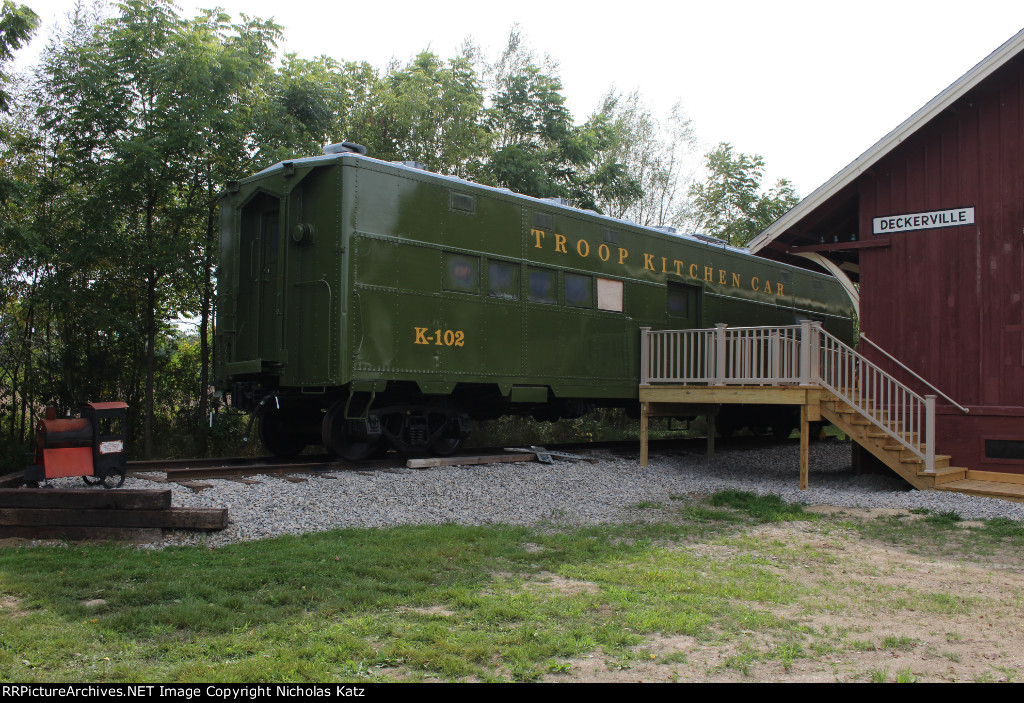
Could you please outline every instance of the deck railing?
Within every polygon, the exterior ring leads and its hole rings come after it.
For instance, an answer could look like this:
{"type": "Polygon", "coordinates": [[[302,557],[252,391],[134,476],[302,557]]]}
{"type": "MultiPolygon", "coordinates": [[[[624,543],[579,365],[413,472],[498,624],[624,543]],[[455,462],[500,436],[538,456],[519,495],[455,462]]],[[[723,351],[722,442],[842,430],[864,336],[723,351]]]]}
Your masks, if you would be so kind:
{"type": "Polygon", "coordinates": [[[816,385],[827,389],[925,463],[925,471],[934,472],[935,395],[922,397],[822,328],[819,322],[804,321],[799,325],[762,327],[729,327],[723,324],[707,329],[653,331],[649,328],[641,328],[641,385],[664,383],[687,385],[816,385]]]}

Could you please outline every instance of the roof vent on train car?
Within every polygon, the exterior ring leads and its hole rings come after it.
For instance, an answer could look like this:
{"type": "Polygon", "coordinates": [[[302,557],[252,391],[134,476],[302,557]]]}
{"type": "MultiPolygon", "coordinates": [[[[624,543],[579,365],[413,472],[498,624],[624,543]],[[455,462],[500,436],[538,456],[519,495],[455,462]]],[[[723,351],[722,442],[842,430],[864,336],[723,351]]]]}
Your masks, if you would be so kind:
{"type": "Polygon", "coordinates": [[[339,143],[329,144],[323,148],[324,155],[344,153],[357,153],[361,155],[366,155],[367,151],[366,147],[360,144],[348,141],[339,143]]]}
{"type": "Polygon", "coordinates": [[[724,246],[728,244],[725,240],[714,237],[709,235],[698,233],[693,233],[688,236],[710,244],[720,245],[724,246]]]}
{"type": "Polygon", "coordinates": [[[412,160],[410,161],[394,161],[390,163],[406,166],[404,167],[420,170],[429,171],[429,169],[425,163],[417,161],[412,160]]]}
{"type": "Polygon", "coordinates": [[[540,198],[540,200],[564,206],[568,206],[571,207],[569,200],[561,197],[547,197],[543,198],[540,198]]]}
{"type": "Polygon", "coordinates": [[[670,226],[665,226],[654,226],[653,229],[666,233],[675,235],[677,232],[677,228],[670,226]]]}

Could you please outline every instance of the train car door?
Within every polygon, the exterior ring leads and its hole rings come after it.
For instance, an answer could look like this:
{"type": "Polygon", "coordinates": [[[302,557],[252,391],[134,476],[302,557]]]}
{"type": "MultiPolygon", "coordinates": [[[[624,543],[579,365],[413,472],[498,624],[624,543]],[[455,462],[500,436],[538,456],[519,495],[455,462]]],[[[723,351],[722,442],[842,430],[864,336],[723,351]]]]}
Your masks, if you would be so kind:
{"type": "Polygon", "coordinates": [[[667,329],[687,329],[700,328],[702,319],[702,288],[698,286],[669,282],[667,293],[667,329]]]}
{"type": "Polygon", "coordinates": [[[239,342],[244,345],[246,357],[275,361],[281,348],[280,331],[280,234],[280,200],[263,192],[243,207],[241,229],[242,269],[239,276],[239,317],[239,342]]]}

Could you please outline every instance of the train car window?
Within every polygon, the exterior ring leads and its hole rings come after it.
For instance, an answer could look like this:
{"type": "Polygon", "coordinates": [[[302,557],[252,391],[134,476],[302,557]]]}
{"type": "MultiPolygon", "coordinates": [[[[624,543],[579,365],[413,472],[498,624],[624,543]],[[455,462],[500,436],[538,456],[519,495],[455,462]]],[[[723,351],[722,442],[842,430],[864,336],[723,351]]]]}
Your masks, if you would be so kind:
{"type": "Polygon", "coordinates": [[[689,318],[691,313],[691,304],[689,291],[685,289],[679,289],[669,288],[667,302],[669,315],[680,317],[689,318]]]}
{"type": "Polygon", "coordinates": [[[602,278],[597,278],[597,304],[599,310],[618,312],[623,312],[623,283],[620,281],[602,278]]]}
{"type": "Polygon", "coordinates": [[[444,290],[448,291],[475,294],[479,294],[480,288],[480,258],[460,254],[444,253],[444,269],[445,273],[444,290]]]}
{"type": "Polygon", "coordinates": [[[557,304],[556,271],[545,269],[530,268],[528,271],[528,301],[533,302],[552,304],[557,304]]]}
{"type": "Polygon", "coordinates": [[[565,304],[572,307],[587,308],[593,308],[593,288],[592,281],[590,276],[576,274],[566,273],[564,279],[564,294],[565,304]]]}
{"type": "Polygon", "coordinates": [[[279,212],[277,210],[262,214],[261,232],[265,251],[264,259],[264,263],[271,262],[276,262],[278,259],[279,235],[279,212]]]}
{"type": "Polygon", "coordinates": [[[619,240],[618,238],[618,234],[615,230],[611,229],[604,229],[603,233],[605,242],[610,243],[617,244],[619,240]]]}
{"type": "Polygon", "coordinates": [[[490,261],[488,268],[488,296],[502,299],[517,300],[520,296],[520,266],[500,261],[490,261]]]}
{"type": "Polygon", "coordinates": [[[534,226],[543,229],[553,229],[553,217],[550,213],[536,212],[534,214],[534,226]]]}
{"type": "Polygon", "coordinates": [[[475,214],[475,197],[467,194],[451,191],[451,209],[457,211],[469,214],[475,214]]]}
{"type": "Polygon", "coordinates": [[[698,286],[669,282],[667,286],[666,306],[667,322],[671,329],[689,329],[700,325],[700,298],[701,290],[698,286]]]}

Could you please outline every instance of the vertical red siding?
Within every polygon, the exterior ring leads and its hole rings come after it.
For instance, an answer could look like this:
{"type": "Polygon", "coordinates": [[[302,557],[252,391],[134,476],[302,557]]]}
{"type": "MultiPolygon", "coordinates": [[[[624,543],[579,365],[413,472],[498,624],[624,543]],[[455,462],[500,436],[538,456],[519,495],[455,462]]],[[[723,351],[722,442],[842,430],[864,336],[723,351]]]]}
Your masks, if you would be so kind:
{"type": "Polygon", "coordinates": [[[891,246],[862,250],[860,258],[861,324],[866,334],[959,402],[973,407],[970,419],[951,414],[941,416],[939,450],[973,468],[1024,472],[1024,461],[1000,466],[984,460],[982,440],[989,427],[998,427],[1002,438],[1017,432],[1024,441],[1024,152],[1024,89],[1024,69],[1012,62],[900,145],[858,181],[861,239],[870,239],[873,217],[970,206],[975,207],[976,225],[891,234],[891,246]]]}

